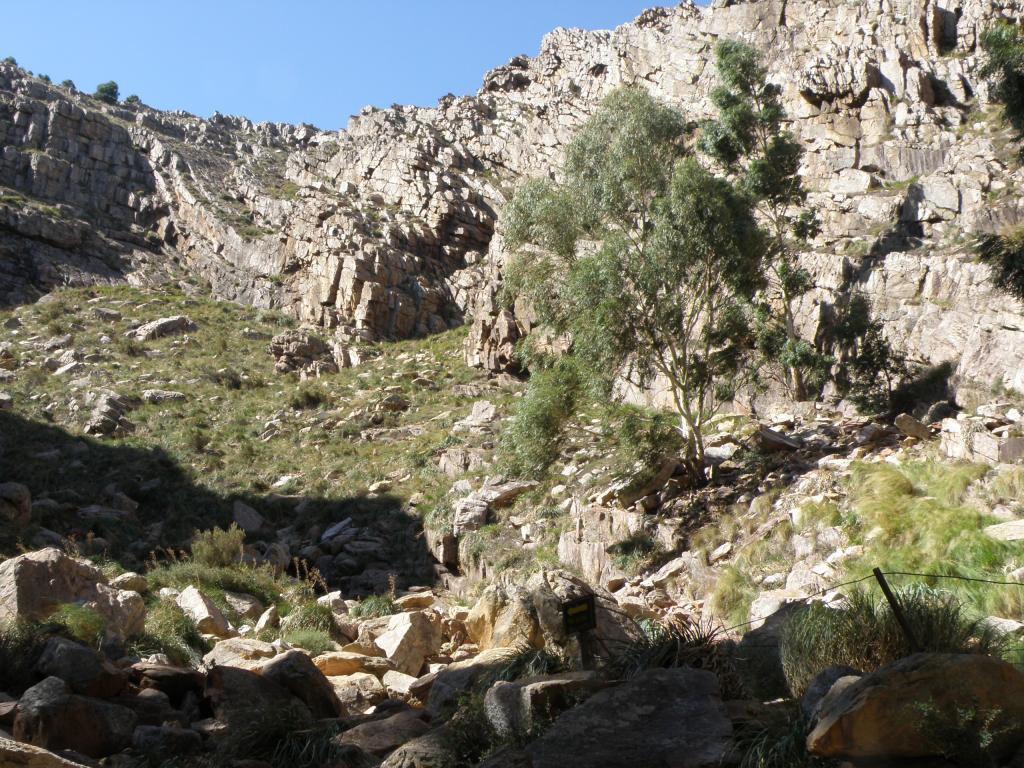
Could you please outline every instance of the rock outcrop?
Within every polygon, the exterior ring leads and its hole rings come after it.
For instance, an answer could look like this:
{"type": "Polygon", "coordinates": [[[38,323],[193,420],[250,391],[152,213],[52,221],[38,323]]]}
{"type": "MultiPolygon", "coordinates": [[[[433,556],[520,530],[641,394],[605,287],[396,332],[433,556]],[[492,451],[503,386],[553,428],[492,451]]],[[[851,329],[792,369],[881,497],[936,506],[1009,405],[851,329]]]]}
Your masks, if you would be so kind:
{"type": "Polygon", "coordinates": [[[565,145],[606,93],[623,84],[636,84],[671,102],[694,120],[710,115],[709,92],[717,78],[710,59],[716,39],[741,38],[764,51],[772,80],[780,85],[792,129],[806,147],[803,173],[824,227],[803,257],[816,285],[799,306],[798,321],[807,336],[824,334],[833,311],[857,291],[869,292],[890,336],[915,359],[930,363],[953,362],[958,377],[1024,388],[1023,315],[1018,304],[993,289],[986,267],[964,256],[968,237],[1019,222],[1019,177],[991,111],[980,69],[979,33],[996,18],[1020,19],[1022,4],[909,0],[864,3],[760,0],[651,10],[614,31],[557,30],[546,37],[535,58],[519,57],[487,74],[477,95],[444,98],[433,108],[366,109],[338,133],[215,115],[207,119],[134,105],[108,105],[0,64],[0,254],[0,302],[25,302],[59,284],[160,279],[185,271],[205,279],[216,296],[287,311],[305,322],[334,328],[341,342],[424,335],[470,320],[469,361],[496,371],[514,367],[512,345],[531,329],[528,312],[498,307],[496,296],[508,255],[497,226],[510,189],[525,176],[557,174],[565,145]]]}

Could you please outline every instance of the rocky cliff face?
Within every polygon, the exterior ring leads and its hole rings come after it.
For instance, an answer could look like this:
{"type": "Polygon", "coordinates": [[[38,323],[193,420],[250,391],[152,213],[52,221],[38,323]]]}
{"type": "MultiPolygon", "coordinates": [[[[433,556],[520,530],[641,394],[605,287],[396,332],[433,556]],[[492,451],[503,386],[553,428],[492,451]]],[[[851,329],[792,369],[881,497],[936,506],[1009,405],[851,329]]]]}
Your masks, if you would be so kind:
{"type": "Polygon", "coordinates": [[[466,356],[475,364],[497,370],[508,366],[512,344],[529,324],[498,307],[495,297],[507,256],[500,235],[500,210],[517,181],[530,174],[557,174],[565,144],[606,93],[624,83],[638,84],[680,107],[694,121],[709,114],[708,93],[715,83],[712,49],[716,38],[742,38],[764,51],[806,152],[804,173],[826,227],[805,257],[818,287],[806,297],[800,315],[807,333],[823,333],[833,308],[856,290],[870,294],[892,337],[923,363],[953,361],[961,378],[1024,388],[1024,316],[1019,305],[991,288],[986,269],[973,261],[967,246],[972,235],[1018,222],[1020,172],[979,77],[978,34],[996,16],[1017,20],[1024,3],[935,0],[717,2],[706,10],[689,5],[651,11],[612,32],[557,30],[546,37],[537,58],[518,58],[488,74],[475,97],[444,97],[435,108],[366,109],[341,133],[216,116],[206,120],[139,107],[111,106],[42,82],[13,67],[0,67],[0,250],[0,302],[24,302],[59,284],[127,279],[142,282],[184,273],[207,283],[216,296],[288,311],[305,322],[337,329],[340,337],[373,340],[427,334],[469,320],[473,325],[466,356]]]}

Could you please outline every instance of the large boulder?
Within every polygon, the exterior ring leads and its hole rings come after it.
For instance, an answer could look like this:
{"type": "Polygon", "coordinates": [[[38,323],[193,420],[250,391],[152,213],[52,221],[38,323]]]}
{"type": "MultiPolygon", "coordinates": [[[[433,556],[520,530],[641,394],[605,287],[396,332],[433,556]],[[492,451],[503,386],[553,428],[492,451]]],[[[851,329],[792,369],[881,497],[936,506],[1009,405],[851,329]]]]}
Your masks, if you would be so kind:
{"type": "Polygon", "coordinates": [[[983,726],[988,733],[990,757],[1002,761],[1024,742],[1024,675],[1008,663],[980,654],[915,654],[856,680],[841,678],[817,707],[817,719],[807,739],[807,750],[818,756],[851,760],[929,758],[947,754],[955,737],[977,736],[983,726]]]}
{"type": "Polygon", "coordinates": [[[45,620],[60,604],[82,602],[95,598],[97,585],[107,581],[102,573],[92,565],[72,557],[56,548],[50,547],[15,557],[0,563],[0,620],[45,620]]]}
{"type": "Polygon", "coordinates": [[[212,705],[215,716],[229,727],[250,722],[258,713],[275,712],[300,728],[313,723],[313,717],[308,707],[285,687],[272,680],[254,672],[233,667],[217,666],[209,672],[206,680],[205,695],[212,705]]]}
{"type": "Polygon", "coordinates": [[[101,758],[120,751],[130,746],[137,719],[131,710],[105,701],[73,694],[65,682],[55,677],[48,677],[25,692],[19,702],[13,735],[17,740],[50,750],[71,750],[93,758],[101,758]]]}
{"type": "Polygon", "coordinates": [[[377,657],[346,651],[336,651],[322,654],[314,658],[313,662],[322,673],[327,676],[339,676],[357,673],[369,673],[379,677],[394,669],[393,663],[385,658],[377,657]]]}
{"type": "Polygon", "coordinates": [[[297,650],[291,650],[277,656],[264,664],[259,671],[263,677],[276,683],[287,689],[297,698],[306,704],[315,718],[334,718],[345,714],[341,704],[330,682],[305,653],[297,650]]]}
{"type": "Polygon", "coordinates": [[[451,664],[443,670],[432,674],[433,679],[430,683],[427,708],[431,715],[435,717],[440,716],[454,709],[463,694],[497,672],[508,663],[515,650],[510,648],[495,648],[483,651],[475,657],[451,664]]]}
{"type": "Polygon", "coordinates": [[[531,768],[560,768],[579,764],[580,755],[585,755],[587,768],[619,768],[631,765],[676,766],[691,768],[719,767],[728,751],[732,735],[732,726],[720,697],[717,679],[711,672],[691,669],[655,669],[646,671],[629,681],[595,694],[582,704],[562,714],[542,736],[523,750],[531,768]]]}
{"type": "Polygon", "coordinates": [[[471,611],[465,623],[470,639],[482,649],[526,645],[540,648],[545,646],[560,650],[575,649],[576,637],[565,632],[562,605],[566,602],[594,595],[596,610],[596,628],[591,634],[596,645],[613,650],[639,637],[640,631],[636,624],[620,610],[613,596],[603,589],[592,587],[575,575],[563,570],[538,572],[522,586],[493,585],[486,590],[471,611]]]}
{"type": "Polygon", "coordinates": [[[357,672],[348,675],[332,676],[327,678],[342,706],[348,711],[359,712],[386,699],[387,695],[386,689],[379,678],[372,674],[361,672],[357,672]]]}
{"type": "Polygon", "coordinates": [[[390,617],[387,626],[387,630],[376,638],[374,643],[394,665],[396,670],[412,676],[418,676],[427,657],[436,654],[439,650],[443,640],[439,618],[423,611],[396,614],[390,617]]]}
{"type": "Polygon", "coordinates": [[[37,671],[44,677],[56,677],[67,683],[75,693],[102,698],[110,698],[116,696],[124,690],[128,683],[128,674],[103,659],[90,648],[61,637],[52,637],[47,642],[36,666],[37,671]]]}
{"type": "Polygon", "coordinates": [[[577,704],[583,699],[608,685],[605,681],[600,680],[595,672],[585,671],[538,677],[512,682],[498,681],[486,693],[484,702],[487,719],[498,735],[508,738],[521,737],[532,732],[538,726],[577,704]]]}
{"type": "Polygon", "coordinates": [[[136,592],[108,587],[105,576],[90,563],[71,557],[53,546],[21,555],[0,563],[0,621],[22,619],[39,621],[47,619],[60,604],[73,603],[90,607],[104,617],[108,634],[122,637],[136,635],[142,631],[145,619],[145,606],[142,597],[136,592]]]}

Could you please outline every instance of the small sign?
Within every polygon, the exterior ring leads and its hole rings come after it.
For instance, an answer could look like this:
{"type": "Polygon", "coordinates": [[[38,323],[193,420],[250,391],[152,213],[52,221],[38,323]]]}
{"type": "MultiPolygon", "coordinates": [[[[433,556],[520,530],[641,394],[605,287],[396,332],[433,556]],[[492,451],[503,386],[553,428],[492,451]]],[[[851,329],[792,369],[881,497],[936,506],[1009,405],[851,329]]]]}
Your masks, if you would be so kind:
{"type": "Polygon", "coordinates": [[[589,595],[581,598],[563,603],[562,610],[565,630],[567,634],[579,633],[596,629],[597,623],[595,595],[589,595]]]}

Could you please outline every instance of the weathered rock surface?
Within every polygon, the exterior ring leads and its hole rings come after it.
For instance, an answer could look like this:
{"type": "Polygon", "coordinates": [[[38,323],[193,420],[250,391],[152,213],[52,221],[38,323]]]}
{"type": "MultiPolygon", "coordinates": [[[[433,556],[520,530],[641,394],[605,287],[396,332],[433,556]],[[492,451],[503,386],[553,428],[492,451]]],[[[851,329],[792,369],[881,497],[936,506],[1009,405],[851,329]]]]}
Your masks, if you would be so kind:
{"type": "Polygon", "coordinates": [[[945,737],[959,728],[986,728],[990,738],[989,752],[996,760],[1008,757],[1024,739],[1024,676],[1010,664],[984,655],[916,654],[852,682],[840,680],[817,707],[817,720],[807,739],[807,749],[815,755],[848,759],[880,758],[897,759],[941,756],[945,737]]]}
{"type": "Polygon", "coordinates": [[[336,329],[342,341],[431,333],[472,317],[468,359],[493,370],[514,368],[513,344],[531,329],[530,313],[498,307],[497,294],[508,253],[496,226],[509,188],[522,177],[556,172],[572,134],[611,89],[633,82],[676,104],[696,121],[709,114],[715,71],[708,61],[714,40],[740,37],[763,50],[772,81],[779,83],[793,131],[807,150],[802,171],[824,226],[803,257],[816,287],[799,308],[798,324],[811,337],[824,320],[823,306],[842,304],[853,290],[870,293],[889,333],[916,358],[936,363],[953,360],[959,375],[1024,388],[1021,307],[993,291],[984,266],[961,258],[955,237],[1015,225],[1021,217],[1017,188],[1021,171],[1010,168],[983,112],[989,103],[988,87],[979,76],[978,34],[996,18],[1019,19],[1020,4],[906,2],[896,6],[801,0],[784,6],[765,0],[652,10],[611,32],[560,29],[547,36],[535,58],[519,57],[488,74],[475,97],[445,97],[433,108],[366,109],[340,133],[215,115],[208,120],[131,105],[104,105],[4,64],[0,69],[0,182],[31,202],[0,204],[0,302],[27,301],[59,284],[164,279],[175,261],[206,279],[220,297],[283,308],[305,322],[336,329]]]}
{"type": "Polygon", "coordinates": [[[285,688],[306,705],[315,718],[325,718],[338,717],[344,714],[341,704],[330,682],[304,652],[293,650],[279,655],[264,664],[260,669],[260,673],[264,678],[272,681],[285,688]]]}
{"type": "Polygon", "coordinates": [[[70,750],[95,758],[104,757],[129,747],[137,720],[136,715],[129,709],[97,699],[90,698],[71,693],[65,682],[55,677],[49,677],[26,691],[19,701],[18,712],[14,726],[14,738],[48,750],[70,750]]]}
{"type": "Polygon", "coordinates": [[[587,755],[587,766],[610,768],[634,764],[640,759],[651,765],[684,765],[694,768],[719,766],[727,753],[732,735],[732,726],[720,697],[716,677],[709,672],[689,669],[649,670],[618,686],[595,694],[582,704],[562,714],[542,736],[523,750],[527,759],[524,764],[536,768],[556,768],[574,763],[580,755],[587,755]]]}

